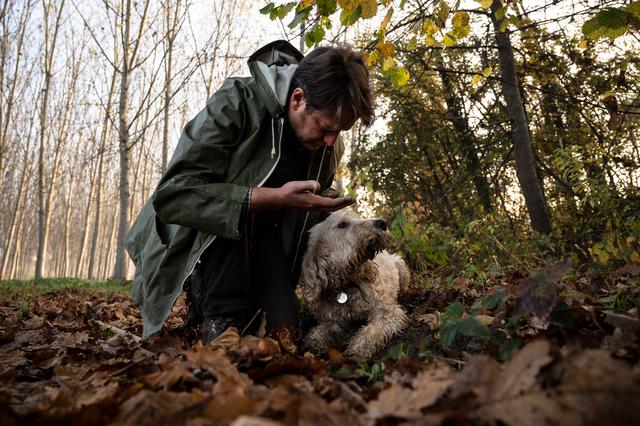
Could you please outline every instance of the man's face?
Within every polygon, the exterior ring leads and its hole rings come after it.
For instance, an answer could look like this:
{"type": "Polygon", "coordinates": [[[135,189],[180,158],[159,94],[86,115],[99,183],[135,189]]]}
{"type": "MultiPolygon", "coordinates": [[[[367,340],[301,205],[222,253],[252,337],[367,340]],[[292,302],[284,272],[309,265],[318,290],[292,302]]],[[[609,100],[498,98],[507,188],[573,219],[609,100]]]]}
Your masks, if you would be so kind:
{"type": "Polygon", "coordinates": [[[303,146],[312,151],[324,146],[333,147],[341,130],[348,130],[355,124],[355,118],[353,113],[343,111],[340,117],[337,117],[334,111],[316,110],[308,111],[303,89],[297,87],[293,92],[290,101],[288,114],[289,122],[296,135],[297,138],[303,146]]]}

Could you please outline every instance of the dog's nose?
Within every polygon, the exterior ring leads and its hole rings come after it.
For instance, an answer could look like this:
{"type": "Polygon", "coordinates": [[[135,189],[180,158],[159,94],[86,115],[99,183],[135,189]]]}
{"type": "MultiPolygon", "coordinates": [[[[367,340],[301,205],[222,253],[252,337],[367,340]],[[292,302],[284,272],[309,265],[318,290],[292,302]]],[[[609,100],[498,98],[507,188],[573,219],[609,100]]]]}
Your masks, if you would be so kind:
{"type": "Polygon", "coordinates": [[[387,225],[385,221],[381,219],[378,219],[374,221],[374,227],[383,231],[386,231],[387,229],[387,225]]]}

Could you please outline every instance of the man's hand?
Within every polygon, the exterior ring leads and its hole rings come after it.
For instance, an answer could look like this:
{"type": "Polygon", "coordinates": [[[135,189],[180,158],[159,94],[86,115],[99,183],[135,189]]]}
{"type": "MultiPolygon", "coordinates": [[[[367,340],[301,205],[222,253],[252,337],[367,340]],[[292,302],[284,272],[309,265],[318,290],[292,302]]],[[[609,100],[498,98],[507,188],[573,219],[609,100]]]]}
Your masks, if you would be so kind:
{"type": "Polygon", "coordinates": [[[253,188],[251,193],[250,210],[254,211],[280,209],[297,209],[313,211],[336,211],[354,203],[354,200],[350,197],[331,198],[315,195],[314,192],[320,189],[320,184],[316,181],[311,180],[307,181],[291,181],[279,188],[273,188],[257,187],[253,188]]]}

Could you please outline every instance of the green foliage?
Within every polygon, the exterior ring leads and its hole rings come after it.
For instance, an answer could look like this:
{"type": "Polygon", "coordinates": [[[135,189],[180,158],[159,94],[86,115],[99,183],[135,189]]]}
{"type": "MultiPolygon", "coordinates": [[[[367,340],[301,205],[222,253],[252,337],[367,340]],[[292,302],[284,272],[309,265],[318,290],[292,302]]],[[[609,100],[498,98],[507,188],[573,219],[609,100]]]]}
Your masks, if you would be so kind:
{"type": "Polygon", "coordinates": [[[504,289],[498,289],[489,294],[481,299],[475,302],[470,309],[470,313],[473,315],[477,315],[483,311],[489,311],[503,305],[507,301],[509,297],[507,293],[504,289]]]}
{"type": "Polygon", "coordinates": [[[385,356],[385,359],[391,359],[395,361],[399,361],[402,358],[407,356],[407,353],[405,351],[404,343],[401,342],[391,347],[387,352],[385,356]]]}
{"type": "Polygon", "coordinates": [[[447,307],[443,316],[443,323],[440,329],[439,341],[444,348],[448,348],[453,342],[455,338],[458,334],[469,336],[473,336],[490,337],[490,332],[486,325],[481,322],[473,315],[464,316],[465,307],[461,303],[455,302],[447,307]]]}
{"type": "Polygon", "coordinates": [[[28,297],[29,294],[36,293],[44,293],[61,289],[70,288],[68,289],[76,288],[90,291],[103,292],[115,292],[123,294],[130,294],[131,288],[130,284],[110,281],[106,281],[86,280],[74,278],[47,278],[40,280],[29,280],[25,281],[19,280],[0,280],[0,291],[14,294],[18,297],[28,297]]]}
{"type": "Polygon", "coordinates": [[[353,372],[358,376],[362,377],[366,377],[368,383],[372,383],[376,382],[380,380],[384,377],[385,366],[384,362],[375,362],[370,367],[366,361],[353,372]]]}
{"type": "Polygon", "coordinates": [[[600,11],[592,18],[585,22],[582,28],[582,32],[586,38],[594,40],[602,38],[608,38],[612,40],[617,38],[632,30],[640,30],[640,2],[636,1],[624,8],[606,8],[600,11]]]}
{"type": "Polygon", "coordinates": [[[435,226],[421,226],[408,220],[405,212],[400,212],[395,218],[391,224],[390,229],[391,233],[399,248],[405,255],[415,269],[424,270],[445,265],[449,259],[452,251],[451,242],[451,237],[447,235],[444,230],[435,226]]]}

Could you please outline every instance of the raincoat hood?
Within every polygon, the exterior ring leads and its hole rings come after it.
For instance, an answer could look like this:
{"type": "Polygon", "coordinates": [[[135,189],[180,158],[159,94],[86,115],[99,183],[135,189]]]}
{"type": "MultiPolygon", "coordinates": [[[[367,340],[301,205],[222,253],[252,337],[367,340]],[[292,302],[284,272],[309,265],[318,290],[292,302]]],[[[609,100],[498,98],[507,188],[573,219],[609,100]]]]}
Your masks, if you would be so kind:
{"type": "Polygon", "coordinates": [[[280,40],[268,44],[256,51],[248,60],[248,65],[252,76],[256,81],[260,96],[271,116],[275,118],[281,115],[284,111],[287,101],[287,96],[289,91],[289,87],[298,64],[302,60],[303,55],[287,41],[280,40]]]}

